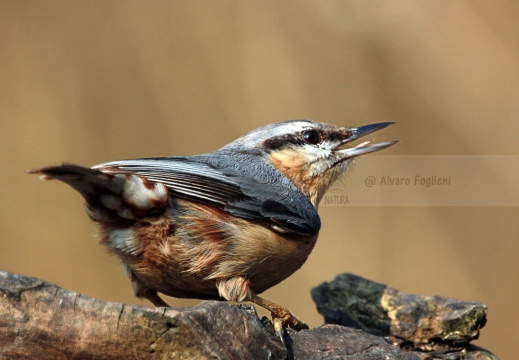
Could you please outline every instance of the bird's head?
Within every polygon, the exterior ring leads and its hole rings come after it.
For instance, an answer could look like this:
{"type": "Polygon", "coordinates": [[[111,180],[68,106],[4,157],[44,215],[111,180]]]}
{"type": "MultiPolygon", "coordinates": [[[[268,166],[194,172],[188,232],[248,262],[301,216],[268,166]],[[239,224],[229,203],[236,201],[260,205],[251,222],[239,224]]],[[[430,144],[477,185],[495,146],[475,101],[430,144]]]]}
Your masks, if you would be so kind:
{"type": "Polygon", "coordinates": [[[331,184],[344,172],[355,157],[384,149],[399,141],[392,141],[373,143],[369,140],[353,145],[352,142],[366,135],[387,127],[394,123],[388,122],[378,123],[357,127],[337,127],[332,125],[305,120],[293,120],[268,125],[257,129],[243,136],[228,146],[235,146],[244,147],[250,150],[260,150],[267,160],[294,183],[312,202],[317,207],[322,197],[331,184]]]}

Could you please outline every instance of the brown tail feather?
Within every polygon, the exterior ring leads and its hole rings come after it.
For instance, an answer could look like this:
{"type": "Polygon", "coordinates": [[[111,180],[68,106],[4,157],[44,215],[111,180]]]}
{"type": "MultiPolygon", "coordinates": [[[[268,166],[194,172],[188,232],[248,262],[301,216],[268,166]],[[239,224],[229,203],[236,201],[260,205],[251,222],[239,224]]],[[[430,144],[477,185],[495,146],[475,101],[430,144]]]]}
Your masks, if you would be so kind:
{"type": "Polygon", "coordinates": [[[42,180],[57,179],[69,185],[80,193],[87,202],[87,212],[94,221],[113,221],[119,219],[133,219],[163,210],[169,203],[169,194],[167,189],[163,184],[153,183],[146,179],[133,174],[107,174],[95,169],[73,164],[65,163],[60,165],[46,167],[27,171],[32,174],[41,174],[42,180]]]}

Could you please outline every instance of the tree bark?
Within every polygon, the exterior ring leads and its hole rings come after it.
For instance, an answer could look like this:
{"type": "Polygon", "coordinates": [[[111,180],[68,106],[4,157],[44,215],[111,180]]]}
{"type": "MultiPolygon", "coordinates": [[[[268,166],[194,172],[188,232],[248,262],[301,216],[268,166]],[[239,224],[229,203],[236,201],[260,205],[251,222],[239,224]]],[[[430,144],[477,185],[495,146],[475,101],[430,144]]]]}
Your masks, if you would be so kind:
{"type": "MultiPolygon", "coordinates": [[[[386,339],[363,331],[338,325],[327,325],[299,332],[288,329],[285,336],[286,348],[274,333],[271,322],[265,318],[259,320],[252,306],[209,301],[190,308],[153,308],[105,302],[68,291],[38,279],[0,271],[0,359],[214,359],[407,359],[456,359],[451,352],[450,357],[423,357],[423,353],[403,350],[386,339]]],[[[466,352],[464,359],[485,359],[485,357],[468,357],[466,352]]]]}

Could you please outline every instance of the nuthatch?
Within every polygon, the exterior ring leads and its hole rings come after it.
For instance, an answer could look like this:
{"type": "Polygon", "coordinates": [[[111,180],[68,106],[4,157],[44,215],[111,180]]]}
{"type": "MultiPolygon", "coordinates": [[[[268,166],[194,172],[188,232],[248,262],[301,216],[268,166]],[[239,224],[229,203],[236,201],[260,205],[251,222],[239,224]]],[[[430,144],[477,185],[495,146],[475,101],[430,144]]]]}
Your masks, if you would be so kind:
{"type": "Polygon", "coordinates": [[[158,292],[179,298],[217,299],[237,302],[250,301],[270,311],[276,331],[282,340],[282,326],[288,326],[300,331],[309,327],[286,309],[257,295],[287,278],[303,265],[315,245],[321,224],[317,208],[326,190],[348,167],[354,157],[384,149],[396,143],[392,141],[373,144],[368,141],[348,147],[352,141],[393,124],[386,122],[351,128],[339,128],[335,126],[306,120],[294,120],[272,124],[256,129],[214,152],[195,156],[150,158],[109,162],[89,168],[68,163],[29,171],[43,175],[42,179],[58,179],[70,185],[86,199],[86,212],[98,226],[99,241],[112,253],[119,257],[130,279],[136,296],[147,299],[156,306],[169,306],[158,296],[158,292]]]}

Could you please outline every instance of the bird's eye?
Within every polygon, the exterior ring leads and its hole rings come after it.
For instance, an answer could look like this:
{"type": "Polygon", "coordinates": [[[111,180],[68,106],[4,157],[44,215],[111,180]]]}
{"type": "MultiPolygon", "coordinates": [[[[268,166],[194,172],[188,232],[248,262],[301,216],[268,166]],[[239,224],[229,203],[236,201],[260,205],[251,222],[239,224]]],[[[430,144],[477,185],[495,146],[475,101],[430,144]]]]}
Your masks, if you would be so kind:
{"type": "Polygon", "coordinates": [[[321,141],[321,137],[319,133],[317,131],[313,130],[308,130],[303,132],[302,137],[303,139],[306,143],[315,145],[321,141]]]}

